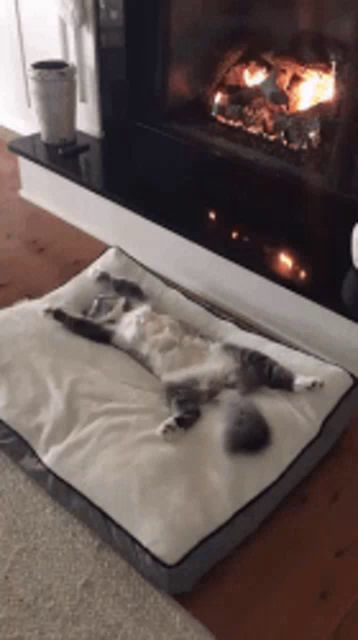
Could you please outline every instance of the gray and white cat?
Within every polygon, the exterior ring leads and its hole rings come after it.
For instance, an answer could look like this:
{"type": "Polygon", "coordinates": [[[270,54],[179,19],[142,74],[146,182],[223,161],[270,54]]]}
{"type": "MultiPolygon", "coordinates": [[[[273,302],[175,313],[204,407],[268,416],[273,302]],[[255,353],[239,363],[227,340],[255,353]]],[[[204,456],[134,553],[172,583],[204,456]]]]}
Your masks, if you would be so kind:
{"type": "Polygon", "coordinates": [[[82,315],[73,315],[60,308],[49,308],[45,311],[72,332],[94,341],[111,345],[129,354],[155,375],[163,384],[171,414],[158,428],[158,434],[167,439],[191,429],[200,418],[202,405],[213,400],[225,389],[237,390],[236,401],[226,407],[224,446],[228,452],[260,450],[270,443],[270,430],[266,421],[248,396],[249,392],[262,386],[289,391],[313,390],[323,385],[320,379],[295,374],[271,358],[257,351],[218,341],[202,336],[174,318],[154,310],[150,300],[136,283],[125,279],[114,278],[107,272],[97,271],[94,275],[102,290],[82,315]]]}

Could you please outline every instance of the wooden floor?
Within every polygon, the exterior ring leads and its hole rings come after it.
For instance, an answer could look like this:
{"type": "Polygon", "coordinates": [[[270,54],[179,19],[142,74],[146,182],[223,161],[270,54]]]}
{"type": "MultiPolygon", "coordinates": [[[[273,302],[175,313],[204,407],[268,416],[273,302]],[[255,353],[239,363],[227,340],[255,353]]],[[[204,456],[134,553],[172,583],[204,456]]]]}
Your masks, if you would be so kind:
{"type": "MultiPolygon", "coordinates": [[[[357,419],[335,450],[312,476],[299,487],[249,542],[214,569],[192,593],[179,598],[179,602],[210,629],[218,640],[358,640],[358,407],[357,419]]],[[[15,159],[7,153],[5,144],[0,142],[0,306],[6,306],[25,296],[36,297],[63,283],[97,257],[103,251],[103,244],[41,210],[20,200],[17,195],[18,183],[15,159]]]]}

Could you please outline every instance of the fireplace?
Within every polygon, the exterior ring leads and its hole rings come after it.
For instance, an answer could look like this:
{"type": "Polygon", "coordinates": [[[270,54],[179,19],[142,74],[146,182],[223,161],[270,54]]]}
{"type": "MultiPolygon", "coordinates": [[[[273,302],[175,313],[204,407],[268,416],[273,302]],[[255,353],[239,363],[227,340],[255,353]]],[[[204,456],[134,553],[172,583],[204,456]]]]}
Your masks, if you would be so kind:
{"type": "MultiPolygon", "coordinates": [[[[358,217],[357,87],[358,83],[358,8],[352,0],[296,0],[286,4],[280,0],[175,0],[98,0],[98,53],[104,138],[99,140],[80,132],[77,139],[87,151],[68,159],[42,144],[37,134],[11,144],[14,152],[136,213],[135,225],[139,216],[206,250],[350,318],[353,314],[343,293],[351,265],[351,234],[358,217]]],[[[159,243],[153,251],[163,252],[163,260],[173,260],[167,247],[159,243]]],[[[194,258],[188,269],[193,273],[199,270],[194,258]]]]}
{"type": "Polygon", "coordinates": [[[134,129],[134,156],[141,174],[157,183],[160,175],[161,188],[179,188],[191,180],[194,190],[215,173],[215,186],[209,179],[211,192],[221,190],[236,201],[240,200],[240,190],[257,190],[257,174],[264,193],[272,197],[274,182],[281,189],[283,179],[295,189],[319,188],[355,197],[358,190],[355,148],[357,133],[357,42],[358,9],[354,0],[295,0],[289,3],[279,0],[269,3],[263,0],[152,0],[109,0],[99,4],[116,6],[121,19],[121,34],[115,49],[112,38],[112,56],[108,58],[108,47],[100,48],[102,84],[106,85],[104,112],[108,114],[108,99],[113,107],[105,123],[106,134],[113,139],[113,133],[123,121],[134,129]]]}

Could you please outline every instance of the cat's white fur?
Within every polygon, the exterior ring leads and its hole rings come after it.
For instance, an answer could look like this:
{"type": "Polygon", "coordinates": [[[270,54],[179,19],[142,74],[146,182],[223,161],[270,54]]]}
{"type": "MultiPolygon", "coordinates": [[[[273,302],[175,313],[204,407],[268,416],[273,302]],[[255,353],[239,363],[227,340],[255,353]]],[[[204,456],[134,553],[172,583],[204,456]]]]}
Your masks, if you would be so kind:
{"type": "MultiPolygon", "coordinates": [[[[129,352],[134,351],[142,357],[149,365],[154,374],[165,384],[184,381],[191,377],[200,381],[201,388],[206,388],[209,382],[217,379],[230,381],[230,377],[233,373],[233,361],[231,356],[222,349],[221,343],[199,335],[171,316],[154,311],[149,302],[144,302],[131,311],[124,312],[124,299],[119,298],[114,307],[107,313],[96,319],[100,324],[110,326],[114,333],[113,344],[119,348],[129,352]]],[[[298,392],[315,389],[324,385],[320,379],[311,376],[297,375],[294,382],[294,391],[298,392]]],[[[157,432],[164,437],[171,439],[179,430],[173,428],[173,421],[170,417],[159,426],[157,432]]],[[[100,275],[100,270],[91,270],[90,277],[97,279],[100,275]]]]}

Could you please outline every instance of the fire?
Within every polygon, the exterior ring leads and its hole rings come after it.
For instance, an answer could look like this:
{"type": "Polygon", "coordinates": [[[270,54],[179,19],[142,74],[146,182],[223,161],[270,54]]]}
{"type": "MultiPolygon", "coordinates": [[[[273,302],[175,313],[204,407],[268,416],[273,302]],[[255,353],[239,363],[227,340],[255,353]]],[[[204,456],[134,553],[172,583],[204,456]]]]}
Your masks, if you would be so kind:
{"type": "Polygon", "coordinates": [[[303,286],[309,279],[309,274],[308,269],[304,268],[298,255],[288,251],[289,250],[282,250],[274,254],[273,260],[271,262],[271,266],[277,274],[284,278],[295,282],[303,286]]]}
{"type": "Polygon", "coordinates": [[[228,104],[228,94],[223,92],[219,90],[215,94],[213,98],[212,106],[212,110],[211,111],[213,116],[218,118],[220,113],[220,110],[228,104]]]}
{"type": "Polygon", "coordinates": [[[254,62],[250,62],[250,64],[244,69],[243,74],[243,78],[244,82],[247,87],[252,87],[257,86],[261,84],[266,80],[268,76],[268,72],[266,68],[259,66],[254,62]]]}
{"type": "MultiPolygon", "coordinates": [[[[226,127],[240,128],[250,134],[261,136],[271,141],[276,141],[296,151],[316,150],[323,140],[331,135],[328,125],[329,120],[333,121],[338,112],[340,97],[339,67],[337,62],[332,59],[329,65],[326,61],[306,63],[287,54],[276,55],[272,50],[261,53],[256,59],[248,58],[249,49],[243,49],[234,60],[232,51],[223,62],[231,64],[224,73],[219,65],[216,85],[210,89],[210,102],[211,116],[226,127]]],[[[290,269],[289,264],[278,261],[282,268],[290,269]]]]}
{"type": "Polygon", "coordinates": [[[335,93],[335,87],[336,81],[334,67],[328,72],[319,70],[309,69],[305,70],[301,80],[292,91],[292,95],[290,107],[290,111],[304,111],[314,106],[323,102],[327,102],[333,100],[335,93]]]}
{"type": "Polygon", "coordinates": [[[282,265],[290,271],[292,270],[294,265],[294,261],[293,259],[288,253],[284,252],[280,252],[279,257],[279,261],[281,265],[282,265]]]}

